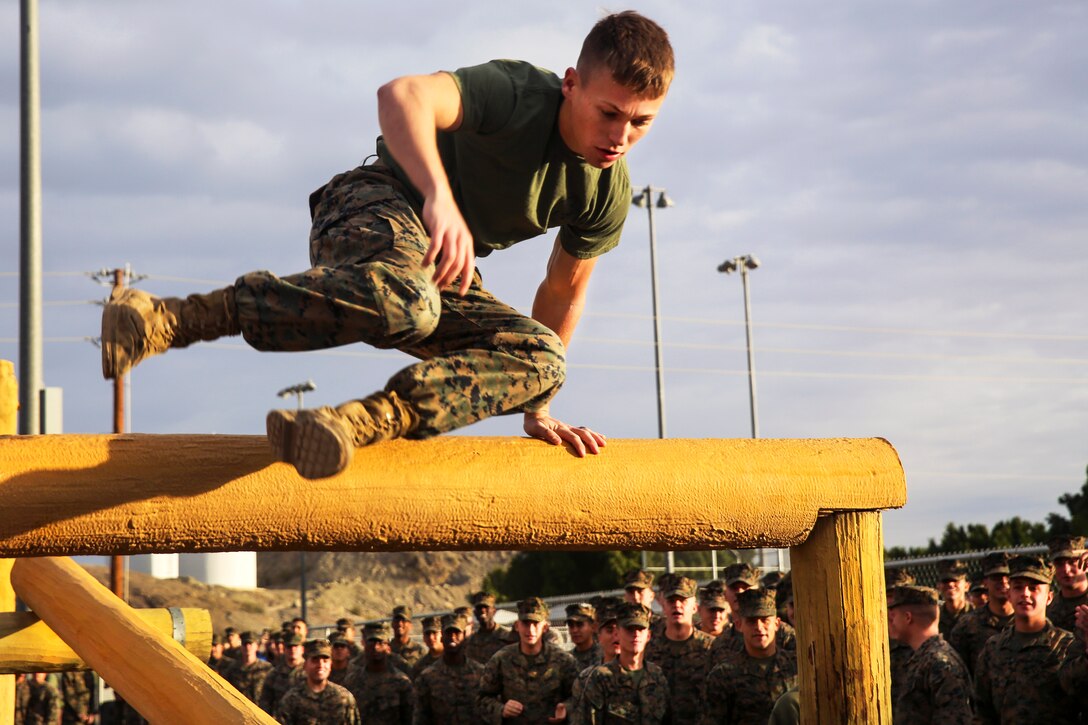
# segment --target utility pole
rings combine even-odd
[[[41,434],[39,390],[43,387],[42,354],[42,264],[39,55],[38,9],[37,0],[21,0],[20,31],[21,66],[20,81],[20,262],[19,433],[26,435]]]
[[[303,407],[303,399],[304,393],[316,390],[316,386],[312,380],[308,380],[302,383],[287,387],[277,392],[277,397],[286,398],[292,395],[297,397],[297,408],[300,412]],[[304,621],[307,617],[307,604],[306,551],[300,551],[299,565],[300,569],[300,616]]]
[[[113,434],[125,434],[125,406],[124,402],[125,388],[125,380],[127,374],[114,379],[113,386]],[[113,554],[110,558],[110,578],[111,590],[123,601],[127,601],[127,594],[125,582],[126,557]],[[124,289],[126,282],[126,269],[117,268],[113,270],[113,289],[110,296]]]

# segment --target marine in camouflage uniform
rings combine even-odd
[[[594,636],[595,609],[593,605],[584,602],[570,604],[565,609],[568,633],[575,645],[570,654],[574,657],[579,672],[602,663],[602,654],[601,649]],[[581,642],[577,641],[576,636],[580,638]]]
[[[756,651],[747,646],[741,652],[729,651],[722,662],[714,667],[707,676],[705,686],[706,705],[702,721],[703,725],[765,725],[778,699],[796,684],[797,665],[795,652],[780,649],[772,636],[767,638],[772,644],[763,651]],[[748,589],[738,595],[738,620],[743,620],[742,629],[749,626],[749,622],[767,621],[769,627],[777,626],[778,618],[774,592],[758,589]]]
[[[45,673],[36,673],[27,676],[28,694],[24,711],[24,719],[25,725],[55,725],[60,722],[63,703],[60,693],[46,678]]]
[[[366,665],[356,669],[344,684],[354,695],[362,720],[369,725],[411,725],[414,702],[414,690],[410,678],[403,672],[392,667],[388,661],[391,649],[392,630],[388,622],[366,624],[363,633],[364,654],[366,658]]]
[[[304,658],[301,654],[301,649],[304,645],[301,636],[292,632],[282,636],[285,651],[283,655],[266,678],[264,682],[260,699],[258,703],[262,710],[271,715],[275,714],[277,706],[287,691],[299,684],[305,684],[306,677],[303,667]],[[291,663],[298,660],[298,664]]]
[[[743,635],[736,626],[734,621],[726,626],[721,635],[712,638],[712,642],[710,646],[710,655],[711,667],[716,666],[725,660],[729,654],[744,651],[744,640]],[[796,651],[796,630],[787,622],[780,620],[778,629],[775,636],[777,648],[790,651]]]
[[[580,699],[585,684],[595,667],[603,664],[607,664],[618,657],[620,644],[619,640],[617,619],[620,606],[625,603],[622,599],[612,596],[603,596],[595,599],[595,626],[598,636],[598,646],[601,651],[601,662],[596,665],[584,668],[580,671],[572,689],[572,700],[576,712],[581,710]]]
[[[491,725],[533,725],[546,723],[555,714],[559,704],[570,712],[573,685],[578,673],[573,657],[556,646],[543,641],[543,632],[548,621],[548,607],[541,599],[534,597],[518,602],[520,642],[504,647],[486,663],[480,682],[477,703],[478,711],[484,723]],[[503,711],[512,701],[522,704],[522,710],[518,715],[504,719]]]
[[[20,673],[16,677],[15,685],[14,720],[14,725],[23,725],[25,722],[25,717],[30,697],[30,687],[25,674]]]
[[[963,615],[950,634],[948,640],[960,655],[970,672],[974,675],[978,657],[987,641],[1012,626],[1014,617],[1011,606],[1008,602],[1008,554],[1004,552],[996,552],[987,555],[982,561],[984,581],[989,595],[987,605]]]
[[[939,632],[947,641],[953,628],[962,616],[973,609],[972,605],[967,598],[967,567],[962,561],[950,559],[937,562],[938,578],[938,583],[944,602],[940,607]],[[961,602],[957,608],[956,599]]]
[[[422,619],[423,635],[427,650],[426,654],[415,663],[407,674],[415,682],[423,671],[442,659],[443,646],[441,641],[442,627],[440,617],[431,616]]]
[[[913,654],[912,648],[905,643],[899,641],[889,634],[890,691],[892,703],[896,702],[902,691],[907,675],[907,666]],[[886,567],[884,574],[888,604],[891,607],[893,593],[898,587],[914,585],[915,577],[908,569],[900,567]]]
[[[660,636],[652,636],[646,650],[645,660],[661,668],[669,685],[670,702],[674,720],[679,723],[696,723],[703,712],[705,680],[711,668],[710,650],[715,638],[695,628],[692,619],[695,610],[697,585],[695,581],[686,577],[677,577],[669,588],[662,592],[666,605],[666,631]],[[671,613],[676,606],[680,612],[679,618],[674,618]]]
[[[84,725],[92,720],[94,713],[94,707],[93,696],[97,686],[97,679],[94,673],[90,671],[72,671],[61,673],[59,689],[62,697],[63,704],[61,725]]]
[[[1052,539],[1048,544],[1050,561],[1055,565],[1058,588],[1054,593],[1053,600],[1047,610],[1047,617],[1057,627],[1071,632],[1075,631],[1075,610],[1079,606],[1088,604],[1088,581],[1085,570],[1085,537],[1077,536],[1060,536]]]
[[[1053,575],[1053,567],[1039,557],[1017,556],[1010,563],[1011,595],[1017,610],[1015,625],[988,640],[981,651],[976,666],[975,681],[980,719],[985,724],[1035,722],[1059,725],[1080,723],[1080,704],[1074,696],[1063,688],[1059,673],[1074,642],[1073,634],[1057,628],[1045,618],[1045,601]],[[1031,596],[1029,587],[1034,588],[1035,607],[1025,614],[1025,602]]]
[[[413,625],[411,609],[404,605],[399,605],[394,607],[391,618],[391,624],[394,635],[391,641],[392,652],[400,657],[407,666],[407,672],[411,671],[415,664],[426,655],[426,649],[423,645],[412,640],[410,634]]]
[[[240,658],[232,661],[225,671],[223,677],[249,700],[255,704],[259,703],[264,682],[274,667],[269,663],[256,658],[256,651],[257,639],[252,632],[244,632],[241,637],[242,645],[242,654]]]
[[[331,643],[327,640],[309,640],[304,647],[304,680],[289,689],[280,700],[275,712],[275,719],[283,725],[360,725],[361,721],[354,697],[347,689],[328,681],[328,675],[331,668]]]
[[[940,596],[933,588],[906,585],[895,587],[890,593],[888,605],[890,634],[914,652],[908,662],[904,679],[892,704],[894,722],[900,725],[937,722],[973,724],[975,716],[972,708],[973,692],[969,673],[961,658],[939,633]]]
[[[346,681],[359,667],[351,661],[351,655],[353,642],[344,634],[340,632],[335,632],[329,636],[329,641],[332,647],[332,666],[329,676],[329,681],[344,687]]]
[[[478,592],[472,596],[473,613],[478,625],[474,632],[468,639],[465,646],[465,652],[468,657],[482,664],[486,664],[489,659],[498,651],[516,641],[517,637],[510,629],[499,624],[494,621],[495,604],[495,597],[487,592]]]
[[[453,615],[444,615],[441,622],[443,642],[443,653],[433,665],[422,672],[415,681],[416,703],[412,725],[475,725],[480,722],[476,706],[476,696],[484,666],[466,657],[463,650],[465,641],[464,633],[469,624],[468,617]]]

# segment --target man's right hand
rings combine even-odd
[[[423,222],[431,236],[431,242],[423,261],[424,265],[436,264],[435,271],[432,279],[440,291],[460,277],[459,294],[464,297],[472,283],[475,261],[473,237],[450,192],[439,192],[426,199],[423,209]]]
[[[523,704],[515,700],[508,700],[504,705],[502,711],[502,718],[513,718],[519,716],[524,710]]]

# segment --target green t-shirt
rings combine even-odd
[[[588,165],[565,145],[558,130],[559,109],[563,98],[559,76],[522,61],[499,60],[451,72],[462,96],[463,120],[457,132],[437,134],[438,147],[456,200],[474,237],[477,256],[487,256],[493,249],[502,249],[558,226],[561,246],[575,258],[590,259],[617,245],[631,201],[631,189],[625,158],[604,170]],[[378,154],[410,188],[410,183],[379,137]]]

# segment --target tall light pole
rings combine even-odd
[[[297,407],[300,411],[303,406],[303,397],[304,393],[316,390],[316,386],[312,380],[308,380],[302,383],[287,387],[277,392],[277,397],[286,398],[292,395],[297,396]],[[306,568],[306,551],[300,551],[300,617],[305,621],[307,617],[307,608],[306,599],[307,591]]]
[[[650,258],[654,339],[658,426],[658,436],[661,440],[666,437],[664,387],[657,274],[656,231],[654,216],[654,207],[662,209],[674,206],[674,202],[667,196],[665,189],[647,185],[632,197],[632,204],[638,207],[647,209],[649,225]],[[666,554],[666,571],[672,572],[674,568],[674,553],[669,550]],[[646,553],[642,551],[642,566],[646,568]],[[655,204],[651,198],[655,192],[660,193]]]
[[[743,289],[747,354],[751,426],[751,438],[759,438],[756,387],[751,325],[749,282],[748,277],[749,270],[757,269],[760,265],[759,259],[751,255],[743,255],[725,261],[718,267],[718,271],[727,274],[739,271],[741,276]]]

